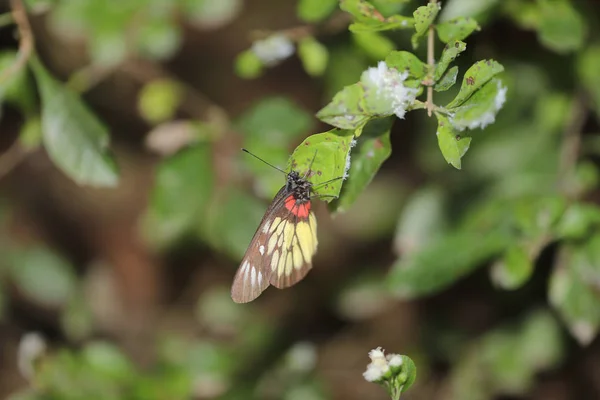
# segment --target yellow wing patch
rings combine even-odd
[[[312,267],[312,258],[316,252],[318,243],[316,234],[317,228],[316,219],[312,211],[306,220],[300,220],[295,223],[288,220],[274,221],[271,227],[274,236],[278,235],[277,239],[271,237],[267,251],[269,253],[271,241],[277,240],[277,242],[273,247],[271,261],[271,268],[273,272],[271,276],[270,283],[278,288],[282,288],[290,286],[301,280]]]

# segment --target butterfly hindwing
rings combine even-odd
[[[281,243],[274,251],[271,263],[271,274],[270,283],[277,288],[285,288],[293,285],[304,278],[308,272],[312,267],[312,259],[316,251],[318,243],[316,232],[316,219],[313,211],[308,211],[306,217],[297,216],[297,211],[294,207],[288,214],[288,218],[282,222],[281,236],[278,240],[278,244]]]

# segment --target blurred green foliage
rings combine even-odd
[[[225,137],[286,172],[294,169],[309,178],[336,218],[355,218],[351,229],[336,221],[348,240],[386,239],[395,251],[388,274],[369,273],[385,262],[376,257],[360,268],[369,272],[343,278],[329,305],[340,319],[360,321],[377,314],[394,302],[436,296],[480,268],[488,268],[490,282],[502,295],[525,288],[543,264],[551,264],[544,282],[547,306],[540,309],[524,304],[520,321],[494,327],[477,338],[463,339],[443,356],[452,368],[448,379],[454,399],[487,399],[497,395],[525,395],[532,387],[537,373],[557,368],[565,357],[567,339],[561,332],[562,325],[582,347],[591,344],[600,329],[600,209],[596,203],[599,177],[597,158],[600,148],[586,129],[597,129],[600,112],[600,49],[594,23],[583,5],[568,0],[504,1],[449,0],[446,4],[385,0],[297,1],[296,16],[310,27],[298,35],[296,30],[269,31],[240,53],[230,69],[246,80],[260,78],[296,52],[305,73],[323,88],[322,108],[316,113],[283,96],[263,97],[223,124],[188,116],[181,121],[194,132],[155,166],[153,187],[139,226],[142,237],[158,252],[168,252],[181,243],[200,244],[233,260],[239,260],[265,209],[265,202],[284,184],[284,175],[250,156],[236,156],[226,175],[218,165]],[[241,308],[230,301],[228,290],[218,287],[204,292],[195,306],[196,323],[208,334],[191,339],[172,332],[160,332],[151,369],[140,369],[116,344],[92,339],[97,327],[73,263],[58,251],[42,244],[19,245],[3,230],[1,241],[7,256],[0,267],[0,318],[5,318],[14,291],[34,303],[60,312],[60,326],[68,339],[82,343],[80,349],[54,349],[36,359],[30,390],[13,395],[10,399],[186,399],[192,396],[229,399],[246,398],[323,399],[331,397],[317,369],[315,346],[300,341],[286,348],[248,385],[238,384],[257,358],[270,350],[279,333],[257,307]],[[46,3],[50,28],[85,41],[91,66],[116,70],[133,58],[155,63],[169,60],[182,48],[183,22],[208,30],[224,26],[239,14],[241,1],[179,0],[125,0],[114,8],[101,1],[28,1],[31,11]],[[30,153],[42,146],[58,169],[80,185],[111,188],[123,183],[111,149],[109,129],[73,89],[57,79],[34,53],[26,65],[0,81],[0,102],[17,110],[24,120],[16,143]],[[154,129],[179,117],[186,85],[170,77],[146,81],[138,97],[138,117]],[[523,57],[514,46],[492,44],[485,31],[500,18],[512,28],[534,31],[538,41],[531,57]],[[418,186],[399,177],[381,189],[369,184],[380,177],[380,168],[396,151],[418,171]],[[340,18],[346,23],[333,41],[319,27]],[[18,60],[15,50],[0,53],[0,71],[6,71]],[[424,56],[428,36],[435,33],[436,47],[433,66]],[[258,41],[267,41],[267,54],[255,46]],[[321,129],[312,115],[334,128]],[[480,53],[498,59],[475,60]],[[421,120],[427,110],[436,120]],[[406,126],[419,132],[409,137]],[[550,249],[550,261],[541,258]]]

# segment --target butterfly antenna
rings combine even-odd
[[[315,153],[309,165],[309,167],[304,175],[303,179],[305,179],[307,178],[309,173],[311,170],[313,164],[316,158],[316,157],[318,150],[315,150]]]
[[[287,174],[285,171],[278,167],[268,162],[254,154],[248,150],[244,148],[240,149],[266,164],[275,169],[287,175]]]
[[[313,189],[317,188],[321,186],[344,178],[345,177],[341,176],[322,182],[321,182],[313,187]]]

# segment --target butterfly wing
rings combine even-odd
[[[266,252],[269,239],[272,235],[271,229],[274,218],[279,214],[287,212],[283,202],[286,196],[286,189],[284,185],[276,195],[273,200],[262,219],[248,247],[234,278],[231,290],[231,296],[234,301],[238,303],[244,303],[252,301],[262,293],[270,284],[271,269],[269,267],[271,263],[272,253],[269,256]]]
[[[250,302],[257,297],[271,284],[278,288],[288,287],[300,281],[312,267],[312,258],[317,248],[316,225],[316,218],[310,208],[310,201],[296,206],[293,194],[283,187],[275,197],[260,224],[244,256],[233,281],[231,292],[232,299],[238,303]]]
[[[308,211],[306,217],[299,217],[298,214],[302,215],[302,212],[292,209],[281,223],[281,227],[275,232],[279,232],[277,245],[272,255],[271,262],[271,270],[270,283],[277,288],[285,288],[293,285],[304,278],[308,272],[312,267],[312,258],[316,252],[318,243],[316,230],[317,228],[316,217],[312,211]]]

